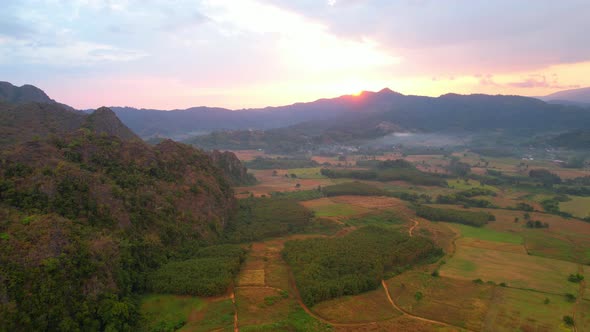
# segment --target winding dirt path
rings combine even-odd
[[[234,332],[239,332],[238,319],[238,313],[235,298],[235,293],[233,289],[232,290],[230,296],[234,309]]]
[[[450,324],[440,321],[438,321],[418,316],[414,315],[398,306],[395,302],[391,296],[387,285],[385,280],[381,280],[382,286],[386,294],[388,300],[394,309],[411,318],[424,322],[440,325],[451,328],[468,331],[475,332],[471,330],[463,328]],[[409,228],[408,233],[410,237],[413,237],[413,232],[415,228],[419,226],[419,221],[414,218],[409,218],[414,224]],[[455,242],[456,238],[453,241],[453,247]]]
[[[309,309],[305,303],[303,302],[299,292],[291,269],[288,267],[289,273],[289,283],[295,296],[298,303],[303,309],[307,314],[323,323],[338,327],[357,327],[371,325],[375,325],[380,322],[376,321],[359,323],[346,323],[334,322],[326,319],[318,315]]]
[[[404,314],[411,318],[421,321],[433,324],[440,325],[454,329],[476,332],[471,330],[463,328],[450,324],[440,321],[438,321],[418,316],[412,314],[403,309],[397,305],[391,296],[388,289],[387,285],[383,279],[382,281],[382,285],[385,291],[388,300],[394,308]]]
[[[413,218],[409,219],[414,223],[409,229],[409,236],[412,237],[413,237],[413,232],[414,230],[419,224],[418,220],[417,220]]]

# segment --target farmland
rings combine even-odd
[[[473,166],[473,179],[448,174],[449,157],[433,155],[410,155],[404,159],[413,163],[418,171],[434,173],[426,182],[410,177],[413,182],[337,177],[330,178],[322,174],[322,168],[341,164],[340,174],[354,174],[358,171],[369,171],[389,158],[378,155],[373,162],[360,156],[348,156],[345,162],[336,157],[312,157],[321,167],[250,170],[258,179],[257,185],[235,188],[248,217],[229,227],[228,238],[243,245],[248,251],[228,293],[217,298],[179,297],[173,311],[182,313],[164,320],[172,323],[184,317],[184,330],[193,331],[207,319],[210,329],[250,331],[388,331],[392,330],[439,331],[569,331],[563,317],[573,317],[577,331],[590,330],[590,297],[585,281],[578,283],[568,281],[569,276],[577,273],[588,279],[590,269],[583,265],[590,263],[590,224],[575,217],[584,215],[586,198],[573,196],[559,204],[561,211],[570,212],[573,217],[546,211],[542,202],[556,198],[556,194],[546,187],[527,184],[519,161],[508,158],[486,158],[488,168],[521,177],[517,186],[510,178],[501,177],[492,184]],[[425,242],[418,247],[442,248],[442,255],[432,254],[411,264],[402,257],[421,257],[408,240]],[[484,164],[476,154],[457,155],[461,161]],[[469,206],[471,200],[485,199],[492,203],[486,207]],[[431,185],[428,181],[446,173],[445,185]],[[245,158],[274,157],[250,151],[244,154]],[[453,200],[464,197],[469,199],[445,204],[438,196]],[[149,311],[154,301],[146,297],[144,310]],[[395,162],[393,167],[405,167],[403,163]],[[284,211],[292,211],[289,217],[283,217]],[[412,176],[420,176],[417,170]]]

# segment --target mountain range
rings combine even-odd
[[[305,103],[298,103],[286,106],[234,111],[228,109],[201,107],[166,112],[155,110],[124,108],[112,108],[125,124],[144,138],[157,137],[170,137],[181,140],[215,131],[258,130],[269,130],[286,127],[304,130],[306,134],[314,134],[327,131],[343,131],[365,132],[361,136],[380,136],[395,131],[424,131],[428,132],[451,131],[509,130],[514,131],[559,131],[581,128],[590,124],[590,106],[574,102],[548,103],[535,98],[499,95],[467,95],[447,94],[436,98],[420,96],[405,95],[386,89],[376,92],[364,92],[357,96],[348,95]]]
[[[110,107],[116,115],[130,129],[144,139],[157,138],[173,138],[211,149],[244,147],[244,142],[270,142],[275,145],[287,140],[286,144],[332,144],[379,138],[394,132],[411,132],[434,133],[444,132],[479,133],[489,131],[499,131],[526,135],[563,132],[582,129],[590,126],[590,107],[581,102],[588,89],[566,91],[548,96],[542,99],[567,98],[567,102],[546,102],[536,98],[517,96],[475,94],[471,95],[445,94],[439,97],[404,95],[387,89],[376,92],[366,91],[357,96],[349,95],[278,107],[236,110],[207,107],[196,107],[183,110],[162,111],[153,109],[138,109],[127,107]],[[33,107],[22,103],[28,101],[42,101],[45,106],[33,106],[59,108],[60,104],[51,99],[42,91],[32,86],[15,87],[8,83],[3,83],[0,98],[13,103],[11,108]],[[81,117],[80,113],[62,105],[61,109],[71,113],[58,112],[63,117]],[[34,135],[44,134],[48,131],[59,133],[59,128],[48,128]],[[263,148],[269,144],[252,143],[245,146]],[[18,119],[14,111],[11,120]],[[16,133],[23,136],[31,133]]]

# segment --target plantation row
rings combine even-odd
[[[392,168],[390,169],[362,170],[332,169],[322,169],[321,174],[330,178],[351,178],[361,180],[373,180],[385,182],[388,181],[405,181],[416,185],[433,186],[439,186],[446,187],[447,184],[445,179],[436,175],[428,174],[412,168]]]
[[[416,207],[416,214],[420,217],[433,221],[443,221],[456,223],[479,227],[483,226],[489,222],[495,220],[495,216],[491,214],[484,212],[464,211],[452,209],[435,208],[427,206],[421,205]]]
[[[367,226],[340,238],[320,238],[292,241],[286,243],[283,253],[285,259],[292,268],[302,299],[306,305],[311,306],[319,302],[341,296],[357,294],[378,288],[381,279],[400,272],[414,265],[436,259],[444,253],[429,239],[421,237],[410,237],[404,232],[373,226]]]

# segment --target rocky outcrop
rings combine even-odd
[[[248,173],[246,168],[237,157],[234,153],[227,151],[223,152],[215,150],[208,153],[214,164],[221,169],[223,173],[226,177],[234,186],[238,186],[249,185],[256,183],[256,179],[253,175]]]

